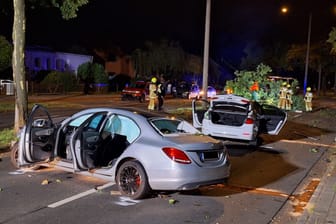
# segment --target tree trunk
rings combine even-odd
[[[325,96],[326,96],[327,84],[326,80],[327,78],[325,74],[323,77],[322,75],[322,95]]]
[[[334,74],[334,95],[336,95],[336,71]]]
[[[24,61],[25,55],[24,56],[25,38],[25,26],[26,28],[25,19],[25,0],[13,0],[14,12],[13,32],[12,35],[14,48],[13,53],[12,63],[13,73],[13,77],[15,88],[15,112],[14,131],[18,132],[20,128],[24,126],[27,118],[28,102],[26,87],[26,82]]]
[[[318,91],[317,95],[320,96],[321,86],[321,81],[322,71],[322,67],[321,63],[319,63],[318,70]]]

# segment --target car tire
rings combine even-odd
[[[262,138],[260,137],[256,137],[255,139],[249,142],[249,146],[256,147],[260,146],[262,143]]]
[[[16,142],[11,146],[10,155],[12,165],[16,168],[19,168],[18,161],[18,146],[19,146],[18,142]]]
[[[132,199],[139,199],[144,198],[149,195],[149,194],[151,190],[149,186],[148,179],[144,169],[141,164],[137,161],[135,160],[131,160],[133,161],[128,161],[122,164],[118,170],[116,180],[118,188],[121,194],[126,196]]]

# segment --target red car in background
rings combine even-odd
[[[122,92],[121,100],[133,100],[135,99],[140,101],[138,102],[143,102],[146,100],[148,100],[149,90],[149,82],[143,81],[136,81],[134,85],[128,86],[123,89]]]

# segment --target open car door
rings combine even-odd
[[[200,128],[202,127],[202,123],[204,116],[205,113],[208,109],[210,104],[209,101],[202,99],[194,99],[192,102],[192,110],[193,122],[193,126],[196,128]]]
[[[81,170],[85,170],[94,168],[96,166],[98,150],[101,143],[101,130],[107,116],[107,112],[97,112],[86,118],[80,125],[73,134],[70,140],[71,144],[71,150],[74,157],[73,161],[74,169],[78,171]]]
[[[18,158],[17,162],[19,166],[24,165],[28,165],[43,161],[48,161],[53,155],[55,142],[54,141],[55,137],[54,135],[56,127],[55,127],[49,114],[46,108],[37,104],[33,106],[33,107],[25,127],[24,127],[20,136],[20,139],[18,151]]]
[[[266,133],[272,135],[277,135],[285,124],[287,120],[287,113],[284,111],[274,106],[263,104],[265,105],[261,105],[261,113],[259,117],[260,124],[259,129],[261,133]]]

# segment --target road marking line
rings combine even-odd
[[[62,200],[51,204],[46,207],[53,208],[55,208],[63,205],[70,202],[81,198],[93,193],[98,192],[96,191],[101,190],[114,185],[116,183],[110,182],[109,183],[102,185],[92,189],[86,191],[75,195]]]

